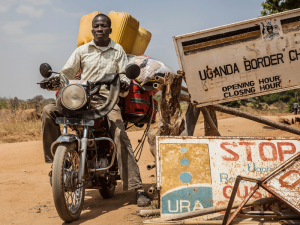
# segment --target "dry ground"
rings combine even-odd
[[[42,146],[41,141],[31,141],[27,142],[11,143],[0,144],[1,161],[0,166],[0,198],[1,202],[0,213],[0,224],[65,224],[58,216],[54,207],[51,189],[47,175],[50,169],[50,164],[45,164],[43,159]],[[72,224],[141,224],[142,219],[136,215],[136,210],[140,209],[135,204],[135,197],[133,191],[122,192],[119,182],[116,193],[111,199],[103,200],[97,190],[86,190],[86,194],[84,208],[80,219]],[[219,129],[222,136],[297,136],[283,131],[277,130],[261,124],[244,119],[236,117],[221,119],[222,115],[219,121]],[[155,181],[155,170],[147,171],[146,165],[152,162],[153,158],[146,142],[139,165],[145,189],[148,189]],[[139,139],[142,135],[143,131],[128,132],[134,148],[137,144]],[[203,123],[201,123],[196,126],[195,136],[200,136],[204,134]],[[269,119],[277,121],[280,117],[272,116],[268,116]],[[289,115],[290,119],[295,116]],[[292,126],[298,127],[297,124]]]

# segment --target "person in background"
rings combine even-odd
[[[297,115],[298,108],[299,106],[298,102],[295,102],[294,105],[294,115]]]

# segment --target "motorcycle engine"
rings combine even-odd
[[[92,169],[105,168],[109,166],[108,159],[106,158],[99,158],[101,159],[96,161],[98,162],[94,161],[93,160],[91,167]],[[97,171],[97,175],[103,177],[105,177],[107,173],[107,170],[102,170],[104,171]]]

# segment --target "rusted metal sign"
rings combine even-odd
[[[297,212],[300,214],[300,164],[299,159],[300,161],[300,156],[298,156],[298,157],[288,164],[282,170],[275,174],[264,182],[262,186],[272,193],[273,195],[277,197],[291,207]]]
[[[246,98],[284,91],[297,88],[300,88],[300,62],[300,9],[289,11],[272,15],[227,25],[197,32],[174,37],[174,42],[181,70],[185,71],[187,85],[191,98],[192,103],[199,106],[204,106]]]
[[[260,187],[271,193],[278,199],[283,202],[290,207],[300,215],[300,197],[300,191],[297,187],[300,183],[299,170],[300,166],[298,162],[300,158],[300,151],[281,164],[275,169],[267,175],[262,178],[255,179],[255,178],[241,176],[237,176],[233,190],[227,207],[225,215],[223,220],[222,225],[230,225],[231,223],[249,200],[255,193],[258,189]],[[245,198],[236,210],[231,214],[232,206],[234,200],[238,190],[239,185],[241,181],[248,181],[256,183],[255,187],[253,189]],[[231,215],[229,219],[230,213]]]
[[[162,218],[167,218],[171,215],[181,213],[197,210],[214,206],[227,205],[232,192],[236,177],[241,174],[245,176],[256,178],[262,178],[279,166],[278,165],[286,160],[296,153],[300,151],[300,138],[278,138],[224,137],[157,137],[157,183],[161,198],[161,214]],[[241,202],[253,188],[255,183],[247,181],[241,181],[235,202]],[[268,192],[261,188],[253,195],[253,199],[257,199],[271,196]],[[223,213],[218,215],[201,217],[204,219],[213,218],[216,219],[222,219]],[[284,205],[277,204],[270,206],[279,211]],[[294,181],[289,185],[298,185],[298,181]],[[270,210],[260,208],[259,210],[271,211]],[[300,173],[294,177],[300,177]],[[278,189],[278,185],[273,185]]]

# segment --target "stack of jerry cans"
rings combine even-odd
[[[114,11],[110,11],[108,15],[112,22],[112,33],[110,36],[111,39],[122,46],[126,54],[139,55],[144,54],[151,39],[151,33],[147,30],[139,26],[139,21],[129,14],[124,12],[120,13]],[[78,37],[77,46],[78,47],[89,42],[93,39],[92,31],[92,19],[98,14],[102,14],[98,10],[90,14],[85,15],[81,18]]]

